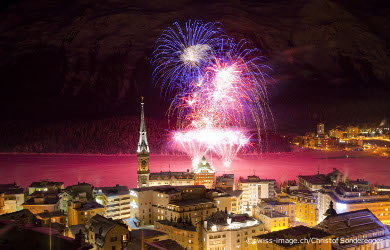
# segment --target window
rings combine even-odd
[[[116,246],[112,246],[112,250],[116,250]]]
[[[117,241],[117,237],[115,236],[116,237],[111,237],[111,242],[113,242]]]

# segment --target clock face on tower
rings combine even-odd
[[[142,171],[148,171],[148,160],[146,159],[140,159],[139,164],[139,170]]]

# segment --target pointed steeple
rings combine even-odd
[[[149,148],[147,140],[145,124],[144,113],[144,105],[143,98],[142,96],[141,107],[141,116],[140,131],[140,135],[138,144],[137,153],[150,153]]]

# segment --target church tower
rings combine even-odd
[[[147,140],[145,124],[144,115],[144,105],[143,98],[142,96],[141,109],[141,116],[140,131],[140,135],[137,149],[138,167],[138,172],[137,170],[138,178],[138,187],[148,187],[149,185],[149,177],[150,173],[149,166],[149,161],[150,153],[148,144]]]

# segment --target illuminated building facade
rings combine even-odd
[[[96,188],[98,191],[98,195],[101,191],[102,195],[102,204],[104,207],[104,216],[108,218],[117,219],[125,219],[130,218],[130,192],[127,186],[121,186],[117,185],[113,187],[102,187]]]
[[[315,191],[322,189],[323,186],[335,185],[338,181],[342,180],[343,176],[343,175],[340,171],[333,167],[333,171],[327,174],[320,174],[319,172],[315,175],[309,175],[301,176],[303,175],[298,175],[298,186],[300,190],[304,190]]]
[[[201,160],[194,170],[193,171],[195,175],[195,179],[194,184],[197,185],[203,185],[207,188],[209,189],[213,188],[215,176],[215,171],[214,169],[206,159],[204,155]]]
[[[92,250],[107,250],[126,249],[126,247],[129,243],[130,239],[130,232],[127,226],[118,220],[113,220],[109,219],[97,214],[90,219],[86,225],[86,229],[88,242],[93,246]]]
[[[340,249],[389,249],[390,245],[390,233],[389,228],[385,225],[368,209],[360,210],[327,216],[324,220],[315,227],[330,234],[334,235],[336,241],[333,244],[333,249],[339,250]]]
[[[25,199],[24,188],[21,187],[15,183],[11,183],[13,184],[0,184],[0,194],[3,193],[4,203],[3,202],[4,208],[3,206],[4,210],[3,213],[9,213],[22,210],[23,208],[22,204],[24,203]]]
[[[216,188],[217,189],[212,189],[208,191],[208,197],[217,201],[217,210],[220,211],[225,211],[228,213],[233,213],[235,214],[242,213],[241,210],[242,197],[243,191],[241,190],[236,190],[234,191],[229,189],[229,190],[220,189]]]
[[[348,126],[347,129],[347,137],[350,138],[357,138],[359,133],[359,127],[355,126]]]
[[[262,208],[258,206],[254,207],[254,215],[253,217],[260,221],[264,224],[265,231],[270,232],[272,232],[285,229],[289,227],[289,216],[283,213],[266,208]]]
[[[226,190],[235,190],[235,183],[234,174],[224,174],[221,176],[216,177],[216,181],[215,186],[217,188],[222,188]]]
[[[318,125],[317,123],[317,136],[319,136],[325,134],[325,130],[324,125],[323,123],[319,123]]]
[[[54,182],[46,180],[42,180],[39,182],[34,182],[29,186],[28,190],[28,194],[30,195],[35,192],[37,191],[41,192],[54,193],[59,193],[63,188],[64,190],[64,183],[62,182]]]
[[[318,223],[319,217],[319,207],[317,199],[314,192],[306,190],[294,190],[287,194],[289,197],[291,202],[295,202],[295,221],[300,222],[308,226],[314,226]]]
[[[200,249],[199,235],[197,227],[193,225],[191,221],[187,220],[187,222],[180,218],[180,221],[160,220],[154,222],[154,229],[161,232],[168,234],[168,237],[173,240],[180,244],[184,248],[190,250],[195,250]]]
[[[66,226],[66,215],[60,211],[56,211],[52,212],[45,212],[37,214],[36,215],[37,219],[41,220],[44,225],[49,225],[52,223],[58,223],[64,226]]]
[[[150,173],[149,180],[149,185],[150,187],[155,186],[161,186],[166,185],[175,186],[179,186],[194,185],[195,179],[195,174],[188,171],[186,172],[174,172],[168,171],[170,172],[154,172]]]
[[[248,176],[248,179],[240,178],[238,181],[237,189],[243,191],[242,206],[241,210],[242,212],[251,214],[252,208],[258,203],[259,199],[266,198],[275,198],[275,193],[276,181],[273,179],[261,179],[257,176],[253,175],[254,176]]]
[[[328,187],[318,192],[319,220],[321,221],[325,218],[324,214],[330,202],[332,201],[338,214],[348,212],[360,210],[364,209],[368,209],[383,223],[390,226],[390,198],[388,194],[371,194],[366,191],[362,190],[358,190],[346,187],[340,187],[336,188],[332,187]]]
[[[130,191],[131,203],[130,201],[131,211],[130,218],[134,218],[139,221],[139,225],[152,225],[157,220],[173,219],[176,220],[180,217],[191,217],[194,223],[199,221],[212,213],[217,211],[217,202],[206,197],[206,188],[201,185],[192,185],[188,186],[162,186],[139,188],[131,189]]]
[[[296,203],[294,202],[290,202],[288,197],[286,195],[287,201],[282,201],[279,199],[270,198],[268,199],[261,199],[261,200],[255,208],[255,211],[254,216],[258,213],[259,215],[262,210],[270,210],[275,211],[288,216],[290,222],[295,222],[296,220]]]
[[[204,221],[201,230],[201,237],[202,249],[248,249],[249,245],[249,240],[255,236],[264,233],[264,225],[257,220],[245,214],[230,215],[220,211],[215,213],[206,219]]]
[[[36,191],[28,196],[27,195],[27,200],[22,204],[23,208],[23,209],[27,209],[31,211],[34,214],[42,213],[46,211],[50,212],[59,211],[60,209],[60,204],[58,196],[56,193],[48,193],[40,191]]]
[[[68,212],[68,226],[70,226],[84,224],[91,218],[97,214],[103,214],[104,212],[104,206],[94,201],[83,202],[79,201],[71,201],[69,205]]]

